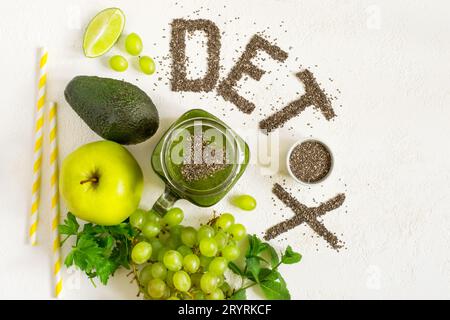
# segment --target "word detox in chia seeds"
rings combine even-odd
[[[185,155],[181,169],[181,174],[184,180],[188,182],[196,181],[210,177],[217,172],[226,168],[228,164],[226,162],[226,152],[224,147],[220,148],[209,142],[204,140],[202,134],[197,135],[192,135],[188,142],[190,146],[190,151]]]
[[[332,158],[328,148],[318,141],[314,140],[308,140],[296,146],[293,150],[289,158],[289,164],[291,172],[301,181],[307,183],[313,183],[318,182],[325,178],[331,170],[332,162]]]
[[[280,184],[275,184],[272,191],[276,197],[280,200],[296,214],[293,217],[273,226],[267,230],[264,236],[265,240],[271,240],[283,233],[296,227],[303,223],[308,224],[311,229],[328,242],[331,248],[338,250],[343,247],[343,244],[334,233],[330,232],[318,218],[324,215],[328,212],[338,208],[342,205],[345,200],[345,194],[340,194],[316,207],[308,207],[301,203],[281,186]]]

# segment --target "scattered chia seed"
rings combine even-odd
[[[289,164],[291,172],[301,181],[307,183],[315,183],[320,181],[326,177],[331,170],[332,162],[332,157],[327,147],[317,140],[309,140],[301,143],[294,148],[289,158]]]
[[[270,240],[304,223],[308,224],[313,231],[327,241],[331,248],[338,250],[345,245],[339,240],[335,234],[328,231],[322,222],[318,221],[319,217],[324,215],[328,212],[338,208],[345,202],[345,194],[340,194],[316,207],[308,207],[301,203],[282,187],[280,184],[276,183],[273,187],[272,191],[276,197],[284,203],[288,207],[292,209],[295,214],[295,216],[267,229],[264,238],[266,240]]]

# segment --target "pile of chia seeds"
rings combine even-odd
[[[327,176],[331,169],[332,163],[332,158],[328,148],[318,141],[314,140],[308,140],[296,146],[293,150],[289,158],[289,166],[292,173],[301,181],[308,183],[315,183],[320,181]]]

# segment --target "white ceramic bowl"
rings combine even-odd
[[[333,154],[327,144],[322,141],[322,140],[310,137],[311,138],[307,138],[301,139],[295,142],[291,147],[287,153],[286,160],[286,166],[290,176],[296,181],[304,185],[312,185],[316,184],[321,183],[330,175],[333,169],[334,163],[334,158]],[[290,157],[295,147],[299,145],[304,142],[308,142],[306,141],[316,141],[320,143],[326,148],[330,155],[331,159],[331,164],[330,169],[326,175],[321,179],[317,181],[313,182],[306,182],[299,179],[294,175],[290,167]]]

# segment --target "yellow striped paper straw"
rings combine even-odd
[[[41,48],[40,52],[39,69],[38,91],[35,118],[35,136],[33,154],[33,173],[32,190],[31,213],[29,236],[30,236],[30,241],[32,245],[36,245],[37,241],[36,233],[39,215],[40,192],[42,157],[42,152],[43,136],[42,132],[44,120],[44,114],[43,109],[45,102],[46,92],[47,68],[47,61],[48,53],[45,48]]]
[[[54,286],[54,293],[57,298],[62,290],[61,264],[60,245],[60,238],[58,230],[58,226],[60,222],[59,194],[58,183],[58,156],[57,133],[57,104],[53,102],[48,105],[50,106],[49,110],[50,132],[49,131],[50,151],[51,184],[51,202],[52,222],[51,226],[52,236],[53,264]]]

